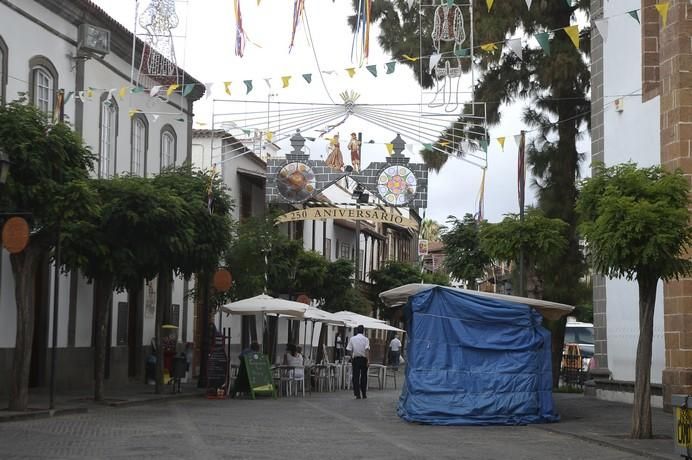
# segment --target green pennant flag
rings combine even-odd
[[[392,62],[387,62],[386,65],[387,69],[386,74],[390,74],[394,72],[396,63],[396,61],[390,61]]]
[[[67,93],[63,101],[63,104],[66,104],[71,98],[74,94],[74,91],[71,91]]]
[[[535,36],[539,44],[547,56],[550,56],[550,44],[549,33],[547,32],[543,32],[541,33],[537,33]]]
[[[242,129],[243,133],[249,136],[251,132],[249,129]]]
[[[175,120],[179,122],[184,122],[185,120],[185,119],[181,117],[182,118],[176,118]]]
[[[461,57],[469,56],[470,52],[470,48],[460,48],[462,49],[458,49],[455,51],[455,55]]]
[[[183,87],[182,96],[184,96],[184,97],[190,94],[194,88],[195,85],[193,84],[185,84]]]
[[[486,139],[482,139],[479,143],[482,150],[487,153],[488,145],[488,140]]]
[[[447,6],[450,7],[454,4],[454,0],[447,0]]]
[[[376,65],[367,65],[366,68],[374,77],[377,77],[377,69]]]
[[[142,87],[136,86],[131,89],[131,93],[134,94],[138,94],[143,92],[146,90]]]
[[[573,7],[574,5],[573,0],[565,0],[566,3],[568,7]]]
[[[424,149],[428,150],[432,150],[433,146],[433,144],[431,143],[424,143],[423,145]]]
[[[640,23],[640,21],[637,10],[631,10],[633,11],[628,11],[628,14],[639,23]]]
[[[248,94],[252,91],[253,87],[253,85],[252,80],[244,80],[244,83],[246,87],[246,94]]]
[[[311,80],[312,74],[308,73],[309,74],[304,74],[302,75],[306,82],[309,84],[311,83]]]

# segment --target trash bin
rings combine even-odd
[[[149,354],[146,359],[145,368],[145,379],[147,384],[152,385],[156,384],[156,365],[157,359],[155,354]]]
[[[673,427],[673,437],[675,448],[675,452],[681,457],[688,460],[692,460],[692,406],[692,395],[672,395],[671,402],[673,409],[674,420]]]
[[[171,377],[173,382],[174,388],[174,392],[181,392],[181,380],[185,377],[187,369],[187,361],[184,353],[181,354],[173,358],[172,362],[172,366]]]

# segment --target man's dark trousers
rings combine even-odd
[[[352,382],[354,394],[357,397],[366,397],[367,386],[368,360],[364,357],[354,357],[352,361]]]

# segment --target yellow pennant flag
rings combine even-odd
[[[231,96],[231,90],[230,85],[231,87],[231,81],[227,81],[225,82],[224,83],[224,88],[227,95]]]
[[[392,155],[393,151],[394,151],[394,147],[393,143],[387,143],[385,144],[388,154],[391,155]]]
[[[166,91],[166,94],[169,98],[175,90],[181,85],[177,84],[171,84]]]
[[[127,88],[128,87],[124,86],[120,88],[118,95],[121,100],[125,98],[127,92]]]
[[[448,145],[449,145],[449,141],[440,141],[439,144],[440,146],[444,147]]]
[[[494,43],[487,43],[489,44],[484,44],[480,46],[483,51],[489,52],[493,52],[498,49],[497,45]]]
[[[289,82],[291,78],[291,76],[283,76],[281,77],[283,84],[283,88],[285,88],[289,86]]]
[[[489,13],[493,5],[494,1],[495,0],[486,0],[486,2],[488,11]]]
[[[267,131],[265,135],[267,141],[272,142],[274,133],[271,131]]]
[[[350,78],[353,78],[356,72],[356,69],[352,67],[350,68],[345,69],[347,72]]]
[[[129,118],[133,118],[136,113],[141,113],[141,110],[139,109],[130,109],[129,108],[128,113]]]
[[[86,96],[88,99],[92,98],[94,93],[92,87],[88,88],[86,92]]]
[[[412,57],[406,54],[403,54],[402,57],[409,61],[414,62],[415,62],[419,59],[416,57]]]
[[[503,136],[497,138],[498,143],[501,145],[502,151],[504,151],[505,137]]]
[[[659,3],[655,4],[655,7],[662,19],[662,23],[664,28],[665,28],[667,23],[667,18],[670,4],[669,0],[668,2]]]
[[[574,26],[570,26],[563,29],[569,37],[576,48],[579,49],[579,44],[580,42],[578,26],[576,25],[572,25]]]

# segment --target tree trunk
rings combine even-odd
[[[42,248],[37,244],[30,243],[22,252],[10,256],[11,264],[15,282],[15,293],[17,310],[16,323],[16,338],[10,380],[9,410],[16,411],[26,411],[28,406],[28,386],[31,362],[34,327],[35,306],[34,301],[35,287],[34,283],[37,267],[42,255]]]
[[[557,320],[544,320],[543,324],[551,333],[551,353],[552,375],[552,382],[553,388],[558,388],[561,368],[562,357],[564,346],[564,338],[566,318],[562,318]]]
[[[657,279],[648,279],[638,278],[639,296],[639,335],[636,358],[634,397],[631,437],[637,439],[652,438],[651,404],[650,399],[650,383],[652,348],[653,329]]]
[[[155,328],[155,336],[157,355],[156,378],[156,383],[155,390],[156,394],[160,394],[163,389],[164,353],[162,335],[163,330],[162,328],[164,316],[164,312],[171,309],[172,285],[173,276],[171,270],[162,270],[157,277],[157,294],[156,305]]]
[[[94,401],[104,401],[104,395],[105,365],[106,351],[107,347],[111,345],[107,343],[108,331],[108,315],[112,301],[113,289],[113,275],[108,275],[95,279],[94,284],[95,295],[94,298],[94,371]]]

